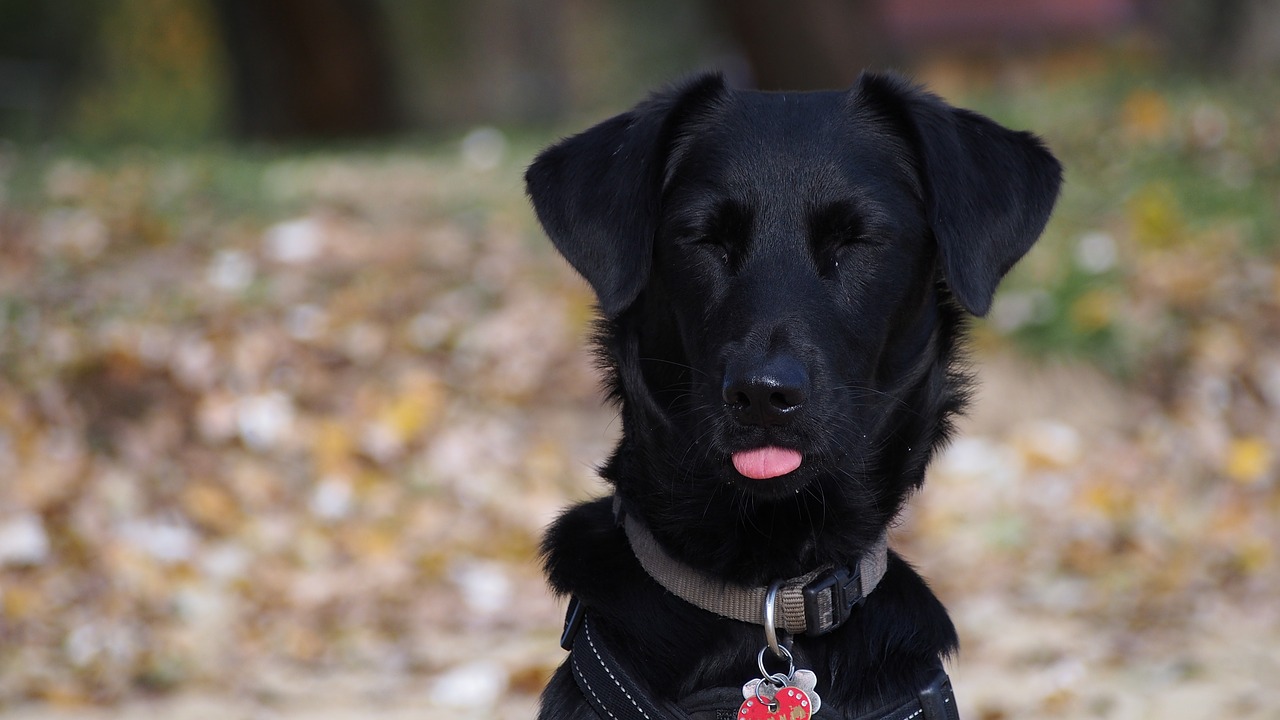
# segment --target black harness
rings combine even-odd
[[[741,688],[716,688],[695,693],[676,704],[651,698],[643,691],[641,686],[617,661],[601,637],[592,630],[585,607],[574,597],[570,602],[560,645],[570,652],[569,660],[573,676],[582,693],[601,720],[735,720],[742,697]],[[831,720],[960,720],[948,675],[939,667],[930,682],[911,696],[899,698],[868,714],[852,716],[824,706],[817,716]]]

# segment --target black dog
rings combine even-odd
[[[954,717],[954,701],[938,679],[941,660],[958,646],[954,626],[921,577],[880,543],[964,404],[967,385],[960,358],[966,312],[985,315],[998,282],[1041,233],[1057,197],[1062,168],[1036,137],[955,107],[891,75],[864,74],[848,92],[764,93],[728,89],[718,75],[701,76],[543,151],[527,171],[527,188],[541,223],[558,249],[595,289],[602,315],[596,340],[622,420],[622,440],[602,471],[616,495],[571,508],[549,529],[543,548],[553,589],[574,598],[567,641],[576,647],[544,692],[541,718],[766,717],[739,713],[744,684],[772,664],[774,691],[789,672],[786,659],[764,661],[765,629],[716,610],[681,589],[683,581],[760,593],[777,580],[814,609],[782,640],[797,667],[815,672],[822,717]],[[772,690],[757,700],[776,708]]]

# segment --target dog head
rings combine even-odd
[[[1039,237],[1058,194],[1061,166],[1036,138],[953,106],[893,76],[864,74],[850,91],[792,94],[731,91],[716,74],[699,77],[543,151],[525,177],[538,217],[557,248],[594,288],[603,318],[598,339],[623,416],[623,440],[605,471],[629,509],[643,517],[674,553],[725,575],[749,581],[856,552],[874,540],[899,510],[963,401],[963,380],[953,367],[964,313],[986,314],[999,280]]]

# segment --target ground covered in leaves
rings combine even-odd
[[[276,155],[118,151],[106,156],[0,147],[0,715],[17,718],[178,717],[423,717],[446,709],[474,717],[529,717],[540,687],[558,661],[559,602],[543,590],[535,556],[540,529],[564,503],[601,492],[592,472],[617,431],[582,343],[590,320],[590,294],[541,239],[519,190],[519,169],[534,147],[485,128],[443,148]],[[1280,202],[1280,112],[1246,93],[1111,82],[1103,87],[1029,90],[987,110],[1013,124],[1041,129],[1070,168],[1061,214],[975,337],[984,390],[963,435],[939,461],[892,543],[922,568],[953,612],[965,644],[952,669],[966,717],[1268,718],[1280,715],[1280,578],[1277,574],[1280,422],[1280,256],[1274,209]]]

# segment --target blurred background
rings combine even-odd
[[[737,85],[793,89],[848,86],[862,67],[899,67],[956,103],[1041,134],[1067,165],[1067,186],[1052,224],[973,332],[981,388],[972,412],[892,538],[894,547],[923,570],[952,612],[964,640],[952,670],[965,718],[1280,718],[1280,528],[1280,4],[1266,0],[543,0],[0,0],[0,718],[179,718],[533,717],[537,693],[557,663],[561,603],[544,591],[536,557],[540,530],[563,504],[603,492],[593,473],[618,431],[585,348],[592,296],[543,239],[522,196],[520,172],[541,145],[629,107],[653,86],[701,68],[722,68]]]

